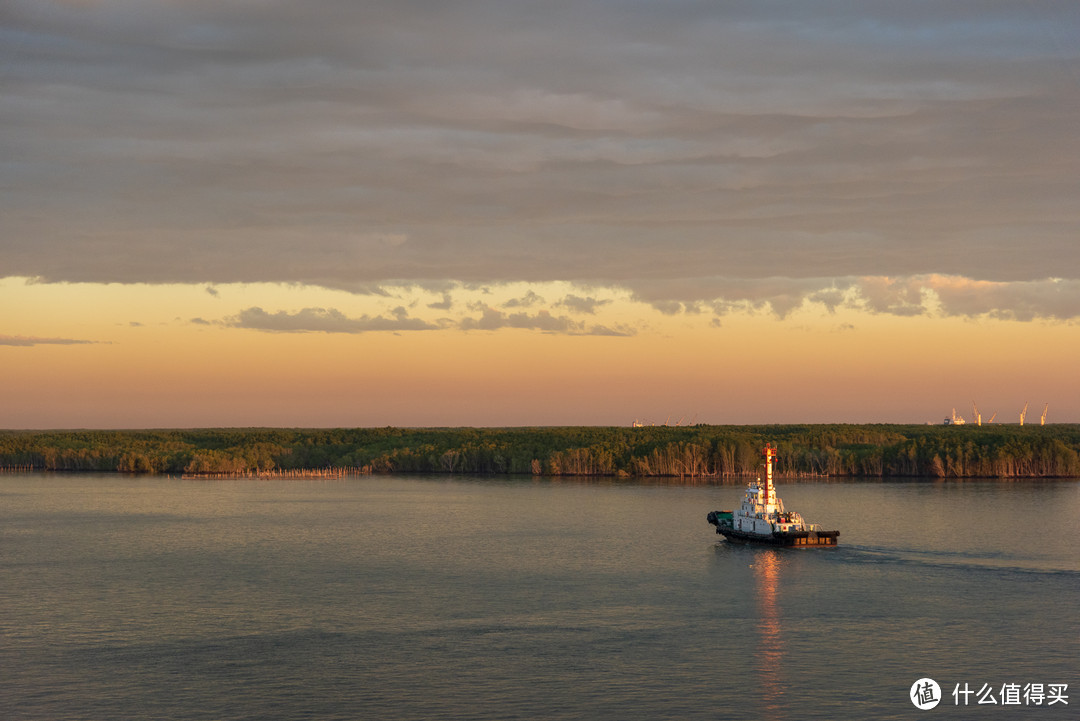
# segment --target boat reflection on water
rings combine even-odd
[[[760,697],[762,702],[763,718],[770,719],[780,718],[782,711],[782,698],[784,691],[781,672],[783,650],[777,598],[781,558],[779,550],[762,549],[757,555],[753,565],[758,597],[758,640],[755,663],[760,686]]]

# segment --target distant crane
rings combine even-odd
[[[1046,416],[1047,416],[1048,407],[1048,403],[1044,405],[1044,409],[1042,413],[1040,421],[1040,425],[1045,425]]]
[[[1020,413],[1020,425],[1023,426],[1024,424],[1027,411],[1030,402],[1026,402],[1024,407]]]
[[[979,412],[975,401],[972,401],[973,409],[973,418],[975,421],[977,426],[981,427],[982,423],[982,418]]]

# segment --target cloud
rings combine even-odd
[[[603,299],[599,300],[592,297],[582,297],[572,294],[568,294],[557,304],[566,307],[575,312],[585,314],[595,314],[598,307],[612,303],[611,299]]]
[[[19,336],[0,335],[0,346],[14,346],[27,347],[41,345],[73,345],[96,344],[100,342],[96,341],[61,338],[50,338]]]
[[[932,290],[923,278],[915,277],[902,279],[883,277],[860,278],[856,290],[856,298],[853,302],[872,312],[904,316],[922,315],[927,312],[927,303]]]
[[[450,293],[444,293],[441,301],[428,304],[428,308],[447,311],[451,309],[453,305],[452,298]]]
[[[532,290],[529,290],[525,295],[520,298],[511,299],[502,304],[507,308],[528,308],[538,304],[546,303],[544,299]]]
[[[686,278],[676,281],[632,281],[605,289],[632,304],[644,304],[665,315],[711,315],[717,322],[726,315],[740,313],[786,319],[801,311],[835,313],[842,311],[879,315],[936,318],[950,317],[981,318],[1026,322],[1035,320],[1066,321],[1080,320],[1080,281],[1053,278],[1036,281],[984,281],[958,276],[930,274],[904,277],[873,276],[830,278],[783,278],[748,279],[715,277]],[[442,317],[413,317],[403,305],[385,314],[350,317],[336,309],[310,308],[299,311],[270,313],[255,306],[217,324],[286,332],[349,332],[426,330],[456,328],[463,330],[525,329],[547,333],[578,335],[630,335],[637,331],[633,325],[589,322],[574,318],[579,315],[593,315],[617,301],[569,293],[550,308],[527,308],[543,303],[543,296],[559,286],[542,285],[495,306],[476,297],[499,290],[498,285],[446,291],[441,302],[422,304],[407,288],[387,285],[387,292],[403,299],[409,306],[447,312],[458,307],[461,312]],[[193,318],[191,323],[210,324],[203,318]],[[556,313],[556,308],[567,308],[570,313]]]
[[[692,277],[677,280],[637,281],[624,284],[633,299],[650,305],[663,314],[699,313],[709,309],[718,316],[733,312],[769,312],[781,317],[785,317],[808,301],[822,304],[831,310],[842,303],[851,284],[850,279],[794,278],[775,277],[759,279],[750,279],[719,277]]]
[[[541,310],[534,314],[524,312],[508,314],[490,307],[485,309],[479,318],[464,318],[458,326],[463,330],[497,330],[507,328],[535,330],[547,333],[573,335],[628,336],[635,334],[633,329],[622,327],[613,328],[597,324],[590,325],[576,321],[566,316],[553,316],[548,310]]]
[[[1037,281],[995,282],[974,280],[957,276],[933,275],[906,280],[907,288],[898,292],[911,300],[916,292],[930,296],[937,302],[943,315],[974,317],[987,316],[1005,320],[1030,321],[1039,318],[1055,320],[1072,320],[1080,318],[1080,281],[1053,278]]]
[[[302,18],[294,3],[116,2],[52,4],[11,0],[0,19],[0,61],[5,69],[0,211],[6,222],[0,269],[53,282],[193,283],[266,282],[301,283],[382,296],[385,284],[587,281],[611,285],[716,277],[740,280],[953,276],[992,282],[1040,282],[1047,277],[1080,280],[1077,102],[1079,16],[1064,3],[929,3],[912,0],[801,3],[591,2],[553,4],[540,14],[526,1],[323,3]],[[732,292],[735,305],[701,306],[701,298],[656,297],[655,306],[679,312],[768,307],[782,315],[804,296],[795,286],[788,293]],[[917,299],[896,297],[901,288],[867,288],[867,303],[879,312],[916,312]]]
[[[901,316],[980,317],[1019,321],[1080,319],[1080,281],[1057,278],[1028,281],[986,281],[951,275],[928,274],[903,277],[876,276],[808,279],[802,278],[732,279],[715,277],[687,279],[681,282],[665,281],[645,281],[624,284],[634,300],[646,303],[665,314],[700,313],[706,308],[719,317],[731,312],[771,313],[781,319],[810,304],[823,306],[829,313],[844,308],[871,313]]]
[[[272,332],[295,333],[315,332],[330,333],[360,333],[380,331],[406,331],[433,330],[439,327],[416,318],[410,318],[403,307],[396,308],[390,317],[364,315],[357,318],[350,318],[337,309],[308,308],[292,313],[281,311],[270,313],[259,307],[250,307],[225,320],[226,326]]]
[[[17,306],[40,320],[52,312],[64,325],[9,326],[10,332],[95,336],[61,304],[139,297],[155,302],[96,321],[116,334],[134,314],[185,325],[190,336],[290,334],[295,338],[372,338],[364,333],[445,330],[435,341],[465,328],[476,340],[614,335],[695,332],[712,324],[718,342],[743,332],[743,316],[786,328],[871,328],[892,317],[905,329],[938,334],[934,319],[1077,324],[1080,274],[1080,102],[1080,14],[1075,1],[879,0],[798,2],[419,0],[213,2],[209,0],[5,0],[0,11],[0,66],[3,70],[0,122],[0,276],[72,286],[11,291],[10,298],[61,305]],[[103,294],[79,283],[179,286]],[[28,338],[7,337],[2,345],[38,345]]]

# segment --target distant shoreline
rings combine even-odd
[[[408,473],[724,480],[755,475],[760,464],[760,447],[770,441],[778,448],[778,476],[787,478],[890,477],[933,478],[1047,478],[1080,476],[1080,424],[951,426],[884,424],[788,424],[784,425],[716,426],[433,428],[347,428],[329,429],[231,428],[136,430],[0,430],[0,469],[45,471],[155,473],[201,477],[213,474],[287,476],[320,474],[336,469],[339,474]]]

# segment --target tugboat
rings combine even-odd
[[[819,525],[806,523],[799,513],[785,511],[782,500],[775,494],[773,483],[773,460],[776,456],[776,450],[770,443],[764,448],[765,464],[765,483],[760,478],[748,484],[745,497],[739,509],[734,512],[727,510],[709,512],[707,521],[716,527],[716,533],[725,536],[729,541],[801,548],[808,547],[836,547],[839,530],[824,531]]]

